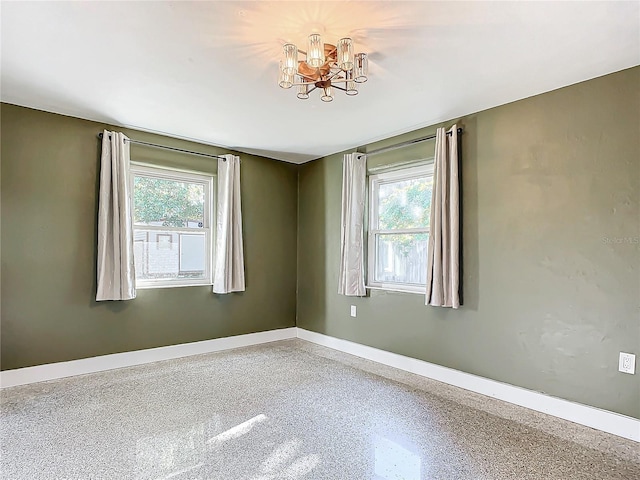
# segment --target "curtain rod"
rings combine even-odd
[[[194,155],[206,157],[211,158],[216,158],[226,160],[224,156],[210,154],[192,151],[184,149],[156,144],[135,140],[130,139],[126,139],[129,143],[142,145],[150,147],[179,152]],[[103,133],[100,133],[96,136],[101,139],[103,138]]]
[[[403,142],[393,145],[368,152],[366,152],[366,156],[376,155],[385,152],[405,147],[411,145],[434,139],[436,138],[436,134],[431,135],[413,140]],[[458,135],[463,133],[463,128],[458,128],[457,131]],[[451,135],[451,132],[447,132],[446,135]]]

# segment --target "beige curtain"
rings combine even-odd
[[[366,296],[364,278],[364,212],[366,193],[366,155],[358,153],[344,155],[343,168],[342,199],[341,232],[341,251],[338,290],[339,294],[350,296]]]
[[[240,160],[238,156],[226,155],[218,160],[216,240],[213,292],[222,294],[245,290],[244,261],[243,248],[241,202],[240,193]]]
[[[459,276],[460,268],[459,235],[460,231],[459,210],[458,134],[456,124],[447,133],[444,128],[439,128],[436,133],[434,181],[431,209],[426,290],[426,305],[457,308],[460,304],[459,295]]]
[[[129,173],[130,157],[128,137],[121,133],[104,130],[102,142],[98,222],[97,269],[97,301],[112,300],[128,300],[136,297],[133,241],[133,232],[131,186]]]

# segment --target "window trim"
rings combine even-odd
[[[148,289],[196,286],[208,286],[213,285],[213,271],[215,236],[215,210],[216,206],[215,199],[215,175],[206,173],[197,172],[162,166],[158,166],[135,162],[131,162],[130,169],[130,176],[132,215],[135,210],[135,202],[134,179],[136,175],[160,179],[203,184],[205,194],[203,224],[203,228],[185,227],[173,227],[169,229],[163,226],[143,225],[136,225],[133,220],[133,231],[140,230],[144,231],[155,230],[179,232],[192,232],[205,233],[205,278],[199,279],[188,278],[180,279],[136,279],[136,289]]]
[[[369,207],[367,241],[367,278],[366,289],[381,290],[406,293],[425,293],[426,284],[416,284],[389,282],[376,282],[375,277],[377,241],[376,236],[382,234],[423,233],[429,234],[430,227],[392,230],[376,229],[378,216],[378,205],[375,200],[380,185],[423,176],[434,176],[434,161],[416,166],[409,166],[385,172],[369,175]]]

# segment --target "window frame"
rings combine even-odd
[[[213,271],[215,236],[215,175],[206,173],[137,162],[132,161],[130,165],[131,205],[133,217],[135,210],[135,177],[140,176],[180,182],[204,184],[204,198],[203,227],[172,227],[145,225],[135,225],[135,219],[132,219],[134,237],[136,231],[144,231],[155,230],[164,232],[169,231],[176,233],[192,233],[205,234],[205,274],[203,279],[186,278],[178,279],[135,279],[136,289],[147,289],[195,286],[208,286],[213,285]],[[181,244],[180,237],[177,243]]]
[[[367,241],[367,289],[393,291],[400,292],[425,294],[426,284],[384,282],[375,281],[376,276],[377,244],[377,236],[387,234],[398,234],[409,233],[414,234],[425,233],[430,235],[430,227],[405,229],[383,229],[373,228],[378,226],[378,208],[377,195],[380,185],[427,176],[434,177],[434,161],[419,165],[402,167],[392,170],[370,175],[368,184],[369,190],[368,200],[369,206]]]

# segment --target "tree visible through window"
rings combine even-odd
[[[423,166],[370,176],[370,213],[369,252],[369,285],[373,286],[414,290],[420,290],[426,281],[426,264],[433,179],[432,166]]]
[[[134,220],[136,224],[142,224],[151,225],[159,223],[163,226],[176,227],[187,227],[190,223],[197,222],[202,223],[204,218],[204,206],[205,198],[204,185],[144,176],[134,176]]]

